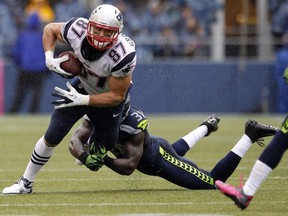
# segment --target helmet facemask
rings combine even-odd
[[[119,28],[115,27],[111,27],[103,25],[89,21],[88,25],[87,34],[87,38],[89,43],[95,48],[99,50],[103,50],[107,49],[111,47],[115,44],[120,33]]]

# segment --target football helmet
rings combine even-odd
[[[114,6],[107,4],[102,4],[95,8],[92,12],[89,19],[87,31],[87,38],[89,43],[95,48],[99,50],[104,50],[109,48],[115,44],[120,33],[123,27],[123,18],[122,14],[119,9]]]

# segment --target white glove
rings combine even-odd
[[[73,88],[71,84],[68,82],[67,81],[66,85],[70,91],[67,91],[62,89],[58,87],[56,87],[53,89],[57,92],[56,93],[52,93],[52,95],[59,98],[54,101],[51,103],[55,105],[55,109],[58,109],[68,107],[86,105],[86,107],[89,103],[89,100],[90,96],[88,95],[83,95],[77,92],[75,88]]]
[[[60,64],[63,62],[68,60],[69,58],[69,56],[67,55],[65,55],[59,58],[54,58],[53,55],[54,55],[53,51],[46,51],[45,54],[45,62],[48,69],[53,71],[61,76],[65,78],[71,78],[74,76],[66,72],[62,69],[60,68]]]

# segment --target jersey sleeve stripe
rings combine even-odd
[[[68,31],[70,27],[74,22],[77,18],[74,17],[68,21],[64,26],[63,35],[62,35],[64,40],[65,40],[66,43],[70,44],[68,38],[67,39]]]
[[[129,54],[121,61],[115,66],[112,68],[111,72],[117,71],[123,68],[127,65],[132,62],[136,55],[136,54],[135,50],[134,52],[132,52]]]

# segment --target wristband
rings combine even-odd
[[[88,106],[89,104],[90,96],[88,95],[82,95],[81,100],[81,105],[85,105]]]
[[[114,163],[114,159],[107,156],[104,158],[104,163],[107,167],[111,167]]]
[[[53,59],[54,57],[54,51],[48,50],[49,51],[45,51],[45,58],[48,59]]]
[[[88,153],[84,152],[79,156],[78,160],[79,159],[82,163],[82,164],[86,164],[86,160],[89,155]]]

